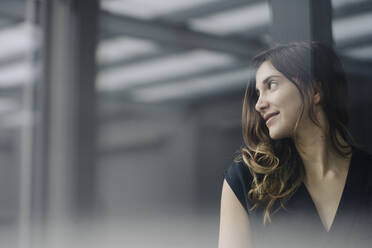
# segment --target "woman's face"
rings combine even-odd
[[[255,108],[264,119],[270,135],[271,139],[278,139],[292,137],[293,131],[297,120],[301,112],[303,104],[300,93],[296,86],[277,70],[273,66],[270,61],[264,61],[259,67],[256,73],[256,87],[258,98]]]

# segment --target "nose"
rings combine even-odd
[[[260,96],[257,101],[256,106],[255,104],[255,109],[259,112],[261,112],[268,107],[268,102]]]

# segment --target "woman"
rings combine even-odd
[[[255,76],[248,85],[243,104],[243,131],[244,145],[241,149],[241,154],[225,173],[225,179],[222,187],[219,248],[258,247],[333,247],[369,247],[371,241],[369,237],[372,233],[371,211],[372,199],[372,156],[354,147],[347,128],[348,121],[347,108],[347,81],[340,62],[332,49],[320,43],[294,43],[275,47],[259,54],[253,60]]]

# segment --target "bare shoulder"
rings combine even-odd
[[[251,228],[248,214],[241,204],[228,183],[225,179],[222,187],[221,200],[220,219],[219,242],[219,248],[228,248],[252,247],[251,242]]]

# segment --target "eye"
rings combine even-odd
[[[268,89],[273,89],[277,88],[278,84],[276,81],[270,81],[268,84]]]

